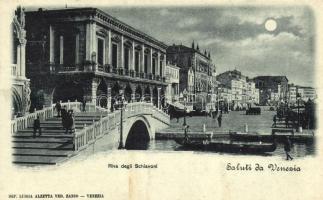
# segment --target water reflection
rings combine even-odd
[[[147,146],[147,150],[154,151],[187,151],[189,150],[182,147],[173,140],[150,140]],[[313,155],[315,155],[315,142],[310,142],[306,143],[294,143],[289,154],[293,157],[303,157]],[[271,153],[260,154],[260,156],[278,156],[285,157],[284,145],[280,143],[278,143],[275,151]],[[232,155],[246,155],[246,154],[236,153],[213,152],[200,151],[197,151],[195,152],[204,153],[214,154],[225,155],[229,154]],[[255,155],[253,154],[248,154],[249,155]]]

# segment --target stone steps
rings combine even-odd
[[[59,162],[61,162],[73,155],[74,150],[73,139],[73,135],[69,134],[65,134],[65,130],[62,126],[61,118],[54,117],[41,122],[41,127],[42,135],[38,137],[38,130],[34,139],[33,136],[33,128],[29,127],[16,133],[12,135],[13,163],[26,166],[49,165],[54,165]],[[85,113],[75,113],[75,125],[76,131],[83,129],[85,124],[89,126],[95,121],[99,121],[101,114],[90,112]]]
[[[22,156],[19,155],[15,156],[14,157],[13,163],[17,164],[30,165],[54,165],[66,159],[65,157],[58,157],[42,156],[38,156],[20,155]]]
[[[15,139],[11,141],[14,143],[61,143],[63,144],[67,142],[71,142],[72,137],[70,138],[62,138],[46,137],[37,137],[35,138],[29,137],[27,138],[13,138]]]
[[[60,142],[42,143],[33,142],[15,143],[17,142],[13,143],[13,148],[20,149],[28,149],[26,148],[33,149],[61,149],[59,148],[66,149],[71,149],[73,148],[73,144],[70,142],[64,142],[66,143]]]
[[[70,151],[58,150],[50,150],[50,151],[46,149],[31,149],[27,151],[24,149],[15,149],[15,153],[14,151],[13,155],[18,156],[34,156],[57,157],[68,157],[70,153]]]

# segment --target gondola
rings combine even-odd
[[[256,142],[245,142],[229,140],[223,140],[219,141],[213,140],[192,140],[188,138],[178,138],[174,140],[179,144],[185,149],[190,150],[195,150],[210,151],[221,152],[240,153],[261,154],[275,151],[277,146],[274,142],[270,143]]]
[[[230,138],[231,139],[235,141],[241,141],[256,142],[260,142],[258,141],[265,142],[273,142],[274,138],[273,135],[261,135],[255,132],[250,132],[246,133],[242,132],[231,132],[230,130],[229,134]]]

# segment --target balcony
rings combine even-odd
[[[114,77],[116,78],[120,77],[121,78],[142,79],[161,82],[165,83],[166,81],[166,77],[163,77],[159,75],[155,75],[151,73],[146,73],[134,71],[133,69],[116,68],[109,64],[103,65],[99,65],[93,62],[89,61],[83,64],[73,65],[60,65],[50,64],[46,67],[42,68],[38,66],[33,66],[34,70],[33,70],[35,73],[40,72],[50,72],[51,74],[60,73],[69,73],[73,72],[78,73],[86,73],[84,72],[93,73],[104,73],[108,76]]]

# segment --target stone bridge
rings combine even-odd
[[[170,120],[169,116],[151,103],[141,102],[130,103],[122,109],[111,112],[92,103],[87,103],[86,108],[86,112],[81,112],[81,102],[68,102],[62,104],[68,110],[74,110],[75,114],[75,133],[72,135],[66,134],[61,123],[61,118],[57,118],[54,106],[48,107],[42,109],[18,118],[14,118],[11,123],[11,131],[13,138],[14,157],[13,162],[23,164],[55,164],[74,155],[82,152],[95,151],[104,151],[116,149],[120,147],[127,149],[136,149],[141,150],[146,148],[149,140],[154,139],[156,132],[169,126]],[[41,123],[42,135],[33,139],[33,121],[39,116]]]
[[[168,115],[151,104],[153,103],[139,102],[130,103],[124,108],[111,113],[109,112],[98,121],[94,123],[90,126],[76,132],[76,135],[74,139],[75,150],[78,151],[84,148],[89,144],[92,144],[96,140],[107,134],[109,135],[107,144],[108,143],[113,145],[109,148],[113,148],[120,147],[128,149],[144,149],[144,145],[151,139],[154,139],[156,131],[169,127],[170,119]],[[102,112],[103,116],[106,112]]]

